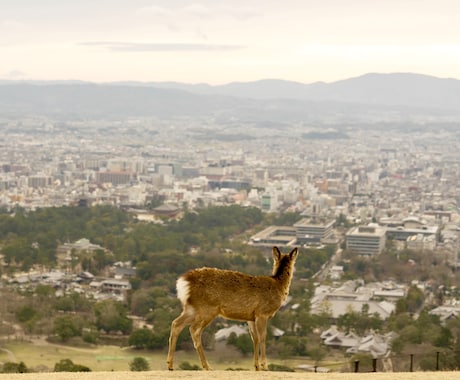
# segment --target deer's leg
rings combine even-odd
[[[267,325],[268,319],[264,316],[256,318],[255,323],[255,327],[256,333],[259,339],[260,351],[260,369],[262,370],[266,370],[268,369],[267,365],[266,350],[266,341]]]
[[[248,321],[247,323],[249,327],[249,329],[250,335],[253,341],[254,362],[254,366],[256,371],[260,370],[259,365],[259,353],[260,343],[259,336],[257,331],[256,326],[254,321]]]
[[[194,316],[191,310],[184,309],[180,316],[173,321],[171,325],[171,330],[169,340],[169,346],[167,360],[168,369],[173,371],[173,363],[177,340],[180,333],[186,325],[193,323]]]
[[[214,316],[205,316],[207,317],[200,316],[200,318],[196,318],[190,326],[190,333],[193,340],[194,346],[197,352],[202,365],[203,369],[208,370],[212,370],[205,356],[204,350],[202,346],[202,340],[201,338],[203,329],[214,319]]]

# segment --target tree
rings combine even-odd
[[[286,358],[292,356],[307,356],[307,338],[302,338],[298,336],[285,336],[287,335],[280,337],[278,341],[282,346],[279,351],[279,357]]]
[[[309,356],[314,360],[316,365],[318,365],[320,361],[324,359],[326,357],[327,353],[327,351],[322,347],[320,345],[309,350]]]
[[[72,292],[56,299],[54,305],[55,309],[66,312],[87,312],[92,310],[91,301],[83,295],[76,292]]]
[[[149,329],[147,328],[141,328],[143,329],[138,329],[133,331],[130,336],[127,343],[137,349],[149,348],[151,347],[154,336],[153,332]]]
[[[47,298],[51,298],[53,297],[55,293],[55,289],[53,287],[48,285],[38,284],[35,289],[35,294],[41,299]]]
[[[39,320],[41,319],[41,316],[39,312],[32,307],[28,305],[23,305],[16,313],[17,320],[24,324],[24,326],[27,332],[30,333],[34,330],[34,328]]]
[[[155,291],[151,288],[147,289],[140,289],[134,292],[131,297],[131,312],[135,315],[140,316],[144,316],[156,306],[156,298],[157,296]],[[164,297],[164,290],[162,290],[162,294],[160,296]]]
[[[62,341],[66,341],[73,337],[81,335],[81,327],[82,321],[78,321],[70,316],[64,316],[60,317],[57,317],[54,322],[54,330],[55,334],[59,336]]]
[[[150,366],[148,362],[145,358],[141,357],[135,357],[131,363],[130,361],[130,370],[133,371],[146,371],[150,370]]]
[[[106,300],[95,304],[94,309],[96,316],[96,326],[101,329],[107,332],[115,332],[119,331],[125,334],[129,334],[132,329],[132,322],[127,316],[127,312],[125,307],[119,302],[111,300]]]
[[[411,286],[408,291],[407,298],[406,296],[407,302],[408,312],[410,313],[414,313],[418,312],[423,305],[424,301],[424,294],[422,290],[415,286]]]
[[[35,309],[28,305],[25,305],[19,309],[16,313],[16,316],[19,322],[24,322],[22,323],[28,322],[37,317],[38,313]]]
[[[242,334],[238,337],[234,332],[232,333],[231,333],[227,340],[227,345],[231,345],[235,346],[243,355],[249,354],[248,353],[252,352],[253,348],[253,343],[249,334]]]

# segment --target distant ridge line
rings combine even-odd
[[[266,79],[250,82],[235,82],[223,85],[191,84],[172,82],[121,82],[99,83],[79,81],[0,81],[0,111],[9,113],[14,112],[41,112],[55,114],[126,115],[134,115],[143,116],[154,115],[162,117],[207,115],[229,113],[233,115],[248,111],[250,119],[266,109],[278,110],[278,114],[273,116],[280,119],[292,117],[303,118],[314,113],[361,112],[337,105],[350,104],[372,107],[412,108],[411,113],[416,113],[416,109],[434,114],[449,114],[460,115],[460,80],[412,73],[392,73],[386,74],[370,73],[361,76],[329,83],[319,82],[308,84],[277,79]]]

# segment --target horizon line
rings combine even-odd
[[[331,84],[343,81],[360,78],[371,75],[413,75],[423,77],[429,77],[444,80],[442,79],[453,80],[460,80],[460,78],[450,77],[443,77],[430,74],[421,73],[406,71],[407,72],[398,71],[393,72],[368,72],[360,75],[347,77],[331,81],[318,80],[311,82],[305,82],[294,80],[278,78],[274,77],[272,78],[269,77],[244,81],[237,80],[216,84],[212,84],[204,81],[198,82],[187,82],[171,80],[151,81],[133,80],[127,79],[123,80],[101,81],[95,81],[79,79],[41,79],[21,78],[17,79],[13,78],[4,78],[0,77],[0,85],[4,85],[4,82],[13,83],[36,83],[49,84],[47,83],[63,84],[71,82],[74,84],[94,84],[99,85],[122,84],[138,84],[142,85],[157,84],[181,84],[195,86],[204,85],[212,87],[217,87],[232,84],[236,84],[253,83],[267,81],[276,81],[293,83],[307,85],[318,83]]]

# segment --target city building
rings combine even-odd
[[[249,243],[250,245],[265,246],[288,246],[296,244],[296,228],[287,226],[270,226],[256,234],[251,237]]]
[[[130,183],[135,178],[135,174],[133,172],[121,171],[101,171],[96,173],[96,183],[110,183],[115,186],[118,185]]]
[[[301,244],[317,243],[322,242],[328,238],[333,234],[333,228],[336,220],[328,220],[323,218],[315,217],[308,217],[302,219],[294,224],[296,231],[297,244],[303,245]]]
[[[346,233],[346,249],[358,253],[361,255],[372,256],[380,254],[385,247],[386,239],[386,228],[375,225],[371,225],[367,226],[359,226],[353,228]]]
[[[28,183],[29,187],[36,188],[43,188],[51,186],[52,182],[52,178],[48,176],[35,175],[33,176],[29,176],[28,179]]]
[[[440,230],[439,223],[434,219],[428,221],[417,216],[410,216],[401,219],[395,218],[379,218],[379,225],[385,226],[387,231],[387,237],[390,237],[396,240],[407,241],[411,236],[421,235],[424,237],[434,237],[437,242],[439,239]]]

